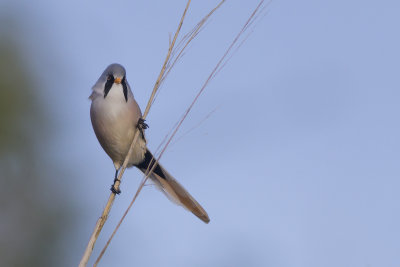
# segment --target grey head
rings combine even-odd
[[[95,92],[89,97],[93,100],[94,94],[102,94],[106,98],[114,84],[121,84],[123,88],[123,92],[126,103],[128,100],[128,95],[130,92],[130,88],[126,78],[126,71],[124,67],[119,64],[115,63],[108,66],[104,71],[92,89]]]
[[[126,71],[124,67],[121,65],[117,63],[113,63],[115,64],[110,64],[105,70],[102,75],[103,76],[107,77],[109,75],[113,75],[115,79],[116,78],[118,77],[120,78],[124,77],[126,75]]]

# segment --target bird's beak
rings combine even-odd
[[[121,84],[121,78],[115,78],[114,83]]]

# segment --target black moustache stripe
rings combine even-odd
[[[110,77],[109,75],[105,84],[104,93],[104,97],[105,99],[107,95],[111,89],[112,86],[114,82],[114,78],[111,74]]]
[[[121,82],[123,87],[123,91],[126,102],[128,101],[128,91],[125,77],[124,76],[122,82]]]

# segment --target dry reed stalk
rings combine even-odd
[[[168,139],[162,150],[157,158],[155,162],[157,163],[160,159],[172,140],[175,135],[202,93],[209,83],[215,76],[225,65],[227,59],[228,60],[231,58],[226,59],[229,54],[235,46],[240,38],[259,15],[260,8],[261,8],[265,0],[261,0],[247,20],[242,28],[232,42],[216,65],[210,74],[187,109],[177,124],[174,130]],[[132,200],[107,242],[96,261],[94,265],[95,267],[98,264],[119,228],[135,201],[145,184],[147,180],[149,175],[153,170],[157,166],[154,163],[151,170],[147,170],[143,177],[142,181],[134,196]],[[182,50],[186,48],[187,44],[182,48]],[[216,10],[212,10],[211,13],[215,11]],[[148,165],[151,166],[152,162]],[[224,2],[223,0],[220,4]]]
[[[80,262],[79,267],[84,267],[86,266],[91,255],[96,241],[107,219],[116,196],[115,193],[111,193],[104,209],[101,216],[98,220],[96,224],[87,246]],[[173,40],[170,44],[167,55],[157,80],[155,84],[151,95],[142,118],[145,119],[149,111],[154,98],[157,91],[161,83],[163,77],[173,49],[178,35],[181,29],[185,16],[190,4],[191,0],[188,0]],[[131,154],[139,136],[139,131],[137,131],[135,135],[120,172],[114,186],[118,190],[123,175],[129,161],[130,154]],[[96,261],[95,266],[98,265]]]
[[[170,40],[170,44],[167,56],[155,85],[151,96],[149,100],[145,111],[143,117],[145,119],[154,100],[154,98],[160,86],[175,64],[181,57],[184,51],[188,45],[197,35],[204,25],[207,20],[226,0],[223,0],[202,19],[189,34],[185,35],[181,42],[186,39],[187,39],[185,44],[176,57],[170,57],[174,52],[174,45],[181,28],[185,15],[191,1],[189,0],[182,16],[181,21],[175,34],[172,44]],[[115,234],[129,210],[131,206],[132,206],[148,178],[148,177],[156,166],[156,164],[149,163],[149,166],[153,165],[153,168],[151,170],[147,170],[141,183],[131,203],[113,232],[111,236],[104,247],[93,266],[97,266],[102,257]],[[125,161],[123,167],[116,183],[116,188],[119,188],[119,181],[126,167]],[[138,132],[137,132],[132,143],[131,150],[136,142],[138,136]],[[170,64],[172,58],[174,58],[173,62],[174,63]],[[116,196],[113,194],[111,194],[110,198]],[[159,158],[154,162],[158,163]],[[160,155],[165,151],[164,148]],[[127,159],[130,153],[128,152]]]

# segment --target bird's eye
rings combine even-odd
[[[112,78],[111,74],[110,76],[109,74],[107,77],[107,80],[111,80]]]

